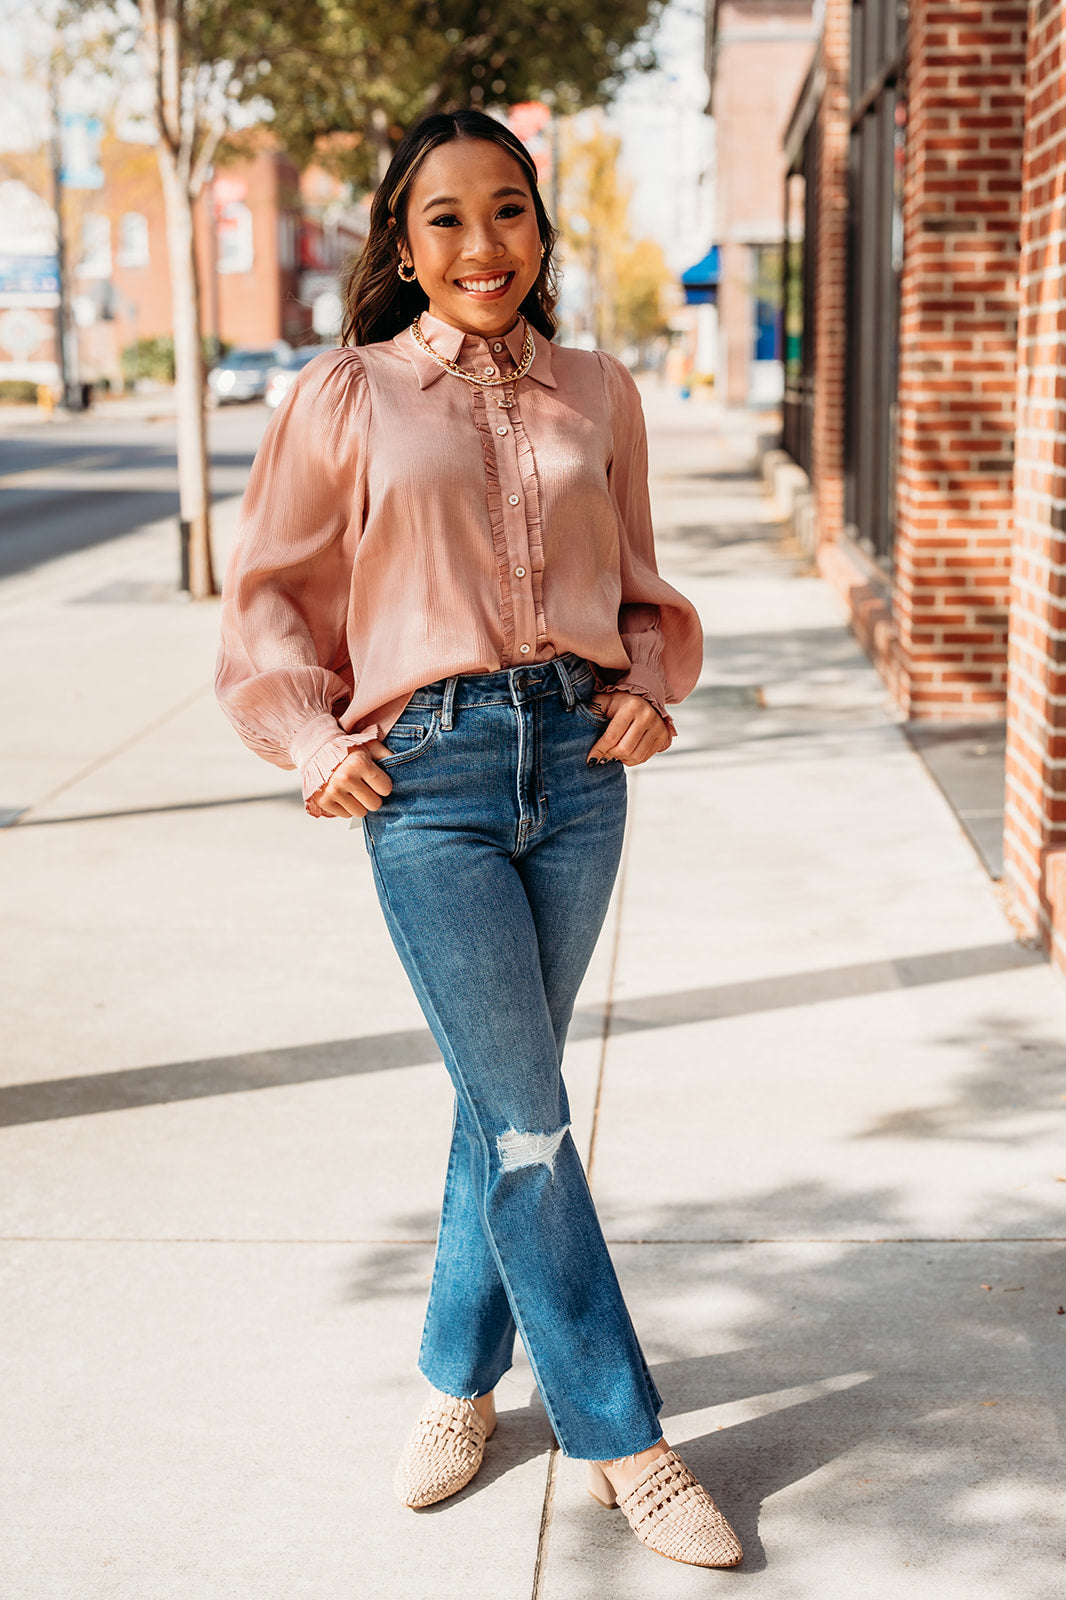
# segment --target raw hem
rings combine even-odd
[[[513,1363],[510,1363],[500,1371],[499,1376],[491,1383],[484,1387],[476,1387],[471,1391],[467,1385],[455,1386],[440,1383],[428,1373],[420,1360],[418,1364],[418,1371],[433,1388],[454,1398],[467,1399],[474,1399],[491,1393],[506,1373],[512,1369]]]

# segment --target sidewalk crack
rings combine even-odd
[[[542,1584],[546,1569],[550,1532],[553,1516],[555,1491],[558,1473],[559,1447],[554,1443],[550,1451],[544,1497],[538,1536],[537,1553],[530,1600],[541,1600]]]
[[[608,1043],[611,1031],[616,979],[620,953],[628,863],[634,827],[638,781],[635,774],[630,774],[627,821],[616,887],[617,908],[607,980],[600,1038],[600,1048],[591,1128],[586,1163],[586,1176],[591,1186],[593,1167],[605,1076]]]
[[[178,715],[208,691],[208,686],[200,684],[193,693],[169,708],[135,733],[92,761],[44,795],[18,811],[6,814],[6,819],[0,826],[9,830],[19,827],[30,814],[40,809],[96,772],[162,726],[173,717]]]

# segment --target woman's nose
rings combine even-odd
[[[504,249],[503,242],[494,226],[489,224],[471,227],[464,242],[462,254],[464,258],[485,259],[500,255]]]

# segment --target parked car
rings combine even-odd
[[[291,351],[285,360],[272,367],[268,375],[264,396],[265,402],[269,408],[276,408],[291,388],[299,371],[312,359],[329,349],[336,348],[335,344],[320,344],[298,348]]]
[[[270,371],[288,356],[289,346],[282,341],[266,347],[236,347],[223,357],[208,375],[208,387],[218,402],[259,399],[264,396]]]

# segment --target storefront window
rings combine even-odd
[[[782,360],[782,320],[783,298],[782,250],[779,244],[752,246],[753,270],[752,296],[754,311],[754,334],[753,359],[760,362]]]
[[[902,262],[902,187],[906,117],[904,54],[906,7],[897,0],[852,0],[851,137],[849,151],[848,352],[845,446],[845,516],[857,541],[887,568],[891,565],[894,540],[897,403],[899,279]]]
[[[150,265],[150,257],[148,223],[145,216],[136,212],[126,212],[119,220],[119,240],[116,262],[119,267],[130,269],[142,268]]]
[[[80,236],[80,251],[76,271],[80,278],[109,279],[112,271],[111,230],[110,219],[103,213],[89,212],[82,220]]]

